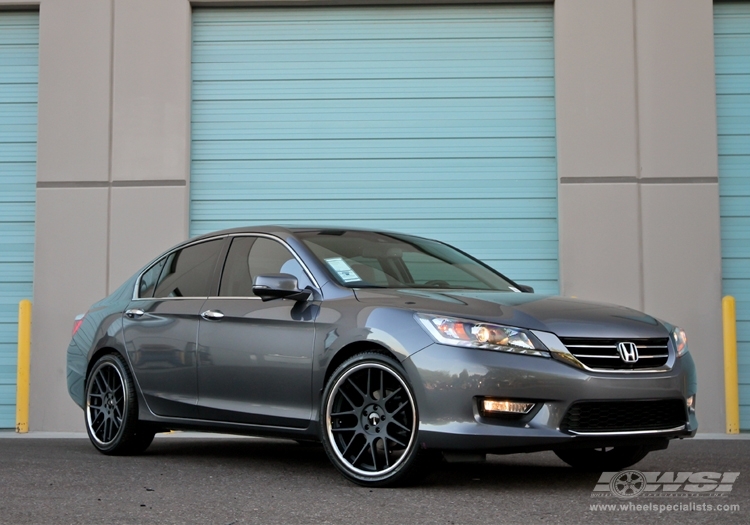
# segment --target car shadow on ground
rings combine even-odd
[[[181,463],[209,464],[215,467],[234,468],[253,470],[262,469],[268,472],[283,471],[289,475],[313,478],[311,482],[319,482],[326,478],[335,483],[347,483],[337,472],[328,459],[322,446],[318,444],[301,444],[294,441],[238,438],[203,439],[157,438],[154,443],[140,458],[157,458],[167,461],[171,458],[179,458]],[[566,465],[550,451],[530,454],[489,455],[484,463],[449,463],[443,460],[432,464],[418,485],[422,487],[453,487],[470,486],[479,483],[484,487],[493,486],[520,492],[543,485],[551,490],[584,488],[590,492],[599,477],[598,473],[576,471]]]

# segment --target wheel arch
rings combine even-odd
[[[131,367],[127,358],[122,352],[115,348],[106,346],[101,348],[100,348],[93,352],[88,362],[85,377],[84,388],[88,381],[91,371],[93,367],[100,358],[104,355],[111,354],[115,354],[120,356],[124,361],[126,365],[129,369]],[[131,369],[130,371],[131,375],[133,375]]]
[[[337,351],[328,363],[324,377],[323,388],[325,388],[333,373],[338,367],[348,359],[360,353],[367,352],[372,352],[379,353],[392,358],[398,362],[402,361],[397,354],[382,344],[370,341],[357,341],[348,344]]]

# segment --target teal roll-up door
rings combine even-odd
[[[0,428],[11,428],[15,426],[18,303],[22,299],[32,299],[32,286],[34,242],[36,160],[38,52],[38,13],[0,11]]]
[[[735,296],[737,303],[737,321],[740,409],[740,427],[744,430],[750,430],[750,3],[715,4],[714,10],[719,163],[723,288],[723,294]]]
[[[195,235],[220,228],[263,223],[344,225],[392,230],[439,238],[478,256],[515,279],[548,293],[558,292],[558,247],[553,32],[552,5],[435,7],[226,9],[196,9],[193,14],[191,233]]]

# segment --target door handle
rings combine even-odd
[[[144,315],[145,312],[142,309],[136,308],[132,309],[130,309],[126,310],[125,314],[128,318],[132,319],[139,318]]]
[[[206,320],[218,320],[223,319],[224,315],[221,311],[215,310],[207,310],[207,311],[202,312],[201,317]]]

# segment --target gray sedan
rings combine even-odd
[[[440,242],[402,234],[348,229],[257,227],[221,231],[192,239],[160,255],[110,295],[76,318],[67,356],[69,393],[84,412],[85,425],[93,445],[103,454],[136,454],[148,448],[156,432],[183,429],[279,437],[322,443],[332,463],[350,480],[365,486],[388,486],[413,481],[442,455],[552,451],[576,469],[620,470],[641,460],[649,451],[666,448],[670,439],[695,435],[696,372],[683,330],[632,309],[536,294],[458,249]]]

